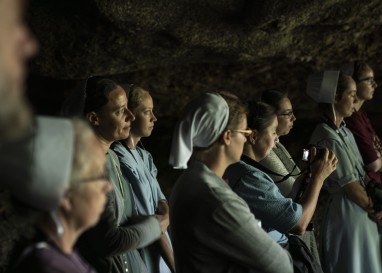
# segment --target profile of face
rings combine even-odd
[[[241,131],[245,131],[247,128],[247,118],[245,114],[243,114],[240,120],[241,120],[237,126],[237,129],[231,130],[231,140],[229,150],[231,164],[239,161],[243,152],[245,142],[246,143],[247,139],[246,135]]]
[[[157,120],[157,119],[153,112],[153,100],[151,96],[148,92],[145,92],[143,97],[139,104],[133,111],[135,116],[135,120],[133,121],[131,130],[133,135],[140,137],[146,137],[150,136],[154,128],[154,124]]]
[[[109,142],[112,142],[120,140],[125,139],[129,136],[132,122],[135,118],[131,111],[127,107],[128,103],[128,99],[125,91],[121,86],[117,86],[117,87],[109,93],[107,97],[108,101],[107,104],[102,107],[101,110],[96,113],[92,112],[87,114],[87,117],[92,125],[97,135]]]
[[[361,100],[365,101],[370,100],[372,99],[376,88],[377,88],[377,84],[374,80],[374,73],[370,66],[365,66],[360,72],[359,78],[357,80],[357,97]]]
[[[278,121],[276,116],[275,114],[271,121],[269,126],[267,127],[261,132],[256,133],[254,137],[253,150],[254,153],[256,157],[256,160],[259,161],[263,159],[267,156],[268,156],[271,151],[275,145],[278,141],[277,129],[278,125]]]
[[[30,111],[23,97],[24,85],[26,70],[26,61],[37,52],[37,44],[25,24],[22,17],[22,0],[0,0],[0,138],[17,137],[20,133],[30,122]]]
[[[336,112],[341,118],[343,118],[351,116],[355,110],[355,106],[358,101],[356,94],[356,84],[354,80],[350,77],[346,75],[346,88],[344,92],[343,92],[341,96],[336,96],[334,104]]]
[[[278,124],[277,131],[276,131],[278,136],[280,136],[287,135],[293,127],[293,124],[296,119],[293,112],[293,108],[290,100],[288,97],[284,97],[280,102],[278,106],[277,116]]]
[[[107,178],[107,173],[105,173],[105,168],[106,158],[101,145],[94,135],[83,145],[89,145],[89,149],[85,149],[91,153],[86,157],[90,160],[86,163],[86,167],[82,174],[82,177],[72,186],[67,191],[65,200],[67,200],[67,208],[73,223],[75,223],[75,228],[79,230],[84,230],[89,228],[97,223],[105,207],[107,199],[107,193],[112,190],[112,185]]]

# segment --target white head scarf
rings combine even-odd
[[[1,147],[1,151],[6,153],[0,156],[0,165],[2,169],[0,172],[1,181],[0,186],[8,189],[15,198],[32,207],[46,211],[52,211],[58,208],[59,204],[68,185],[72,168],[73,159],[74,131],[71,120],[65,119],[42,117],[38,117],[34,129],[33,136],[15,145],[10,145],[7,147]]]
[[[207,147],[214,143],[226,127],[228,122],[229,114],[229,108],[227,103],[223,97],[215,93],[205,93],[194,100],[190,102],[186,108],[182,118],[177,124],[173,136],[169,162],[175,169],[187,169],[187,163],[191,156],[193,151],[193,147],[198,147],[202,148]]]
[[[319,103],[334,103],[340,71],[322,71],[310,75],[308,79],[307,88],[306,92],[314,100]]]

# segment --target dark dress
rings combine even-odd
[[[347,126],[353,134],[359,150],[362,157],[365,165],[367,165],[373,162],[379,158],[377,151],[382,154],[381,142],[376,134],[370,121],[365,111],[359,110],[349,117],[345,119]],[[380,183],[381,183],[381,177],[379,172],[375,172],[367,171],[367,175],[371,178]]]
[[[76,251],[70,254],[65,253],[58,249],[54,244],[46,242],[40,242],[29,247],[24,251],[19,261],[16,266],[12,271],[14,273],[22,272],[57,273],[96,273],[96,271],[80,257]]]

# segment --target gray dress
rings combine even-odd
[[[381,240],[376,223],[369,219],[367,212],[347,197],[343,187],[350,183],[363,183],[364,172],[362,159],[355,142],[353,135],[348,129],[343,126],[337,132],[327,125],[323,123],[318,125],[314,131],[310,141],[311,144],[322,146],[326,146],[334,152],[338,160],[337,168],[327,179],[324,186],[326,187],[330,195],[324,216],[321,229],[321,247],[322,267],[326,273],[363,273],[365,272],[382,273],[381,256]]]
[[[226,183],[201,162],[191,159],[189,166],[177,181],[170,199],[170,218],[172,226],[172,235],[177,273],[189,273],[193,272],[206,273],[231,273],[256,272],[271,273],[269,272],[292,273],[293,269],[289,255],[259,227],[258,222],[250,211],[245,201],[232,191]]]

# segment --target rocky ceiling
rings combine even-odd
[[[380,47],[382,40],[382,1],[378,0],[267,0],[94,0],[30,0],[28,11],[28,20],[40,43],[40,52],[31,65],[32,79],[29,83],[29,93],[38,113],[56,114],[68,91],[82,85],[81,80],[91,75],[107,75],[123,81],[140,85],[150,90],[154,100],[159,124],[152,138],[155,143],[153,154],[162,170],[167,168],[167,155],[174,121],[189,98],[203,91],[230,90],[244,99],[265,88],[279,88],[289,91],[298,119],[290,137],[290,145],[302,145],[307,140],[314,125],[311,120],[315,107],[304,94],[307,76],[313,69],[338,68],[338,64],[359,59],[366,60],[374,68],[377,81],[382,81],[381,52]],[[380,125],[382,93],[377,92],[374,100],[365,106],[374,114],[370,117]],[[161,179],[161,184],[172,179],[166,177]],[[45,103],[47,95],[50,102]]]
[[[31,25],[39,39],[41,46],[40,54],[33,64],[33,73],[65,79],[84,78],[91,74],[117,74],[172,65],[182,65],[204,63],[230,64],[234,63],[271,64],[276,61],[282,64],[302,64],[312,67],[325,67],[340,62],[363,58],[377,64],[381,58],[379,47],[381,38],[382,10],[382,2],[378,0],[363,1],[357,0],[313,0],[309,1],[293,0],[170,0],[163,1],[151,0],[68,0],[62,1],[32,0],[29,11]]]

